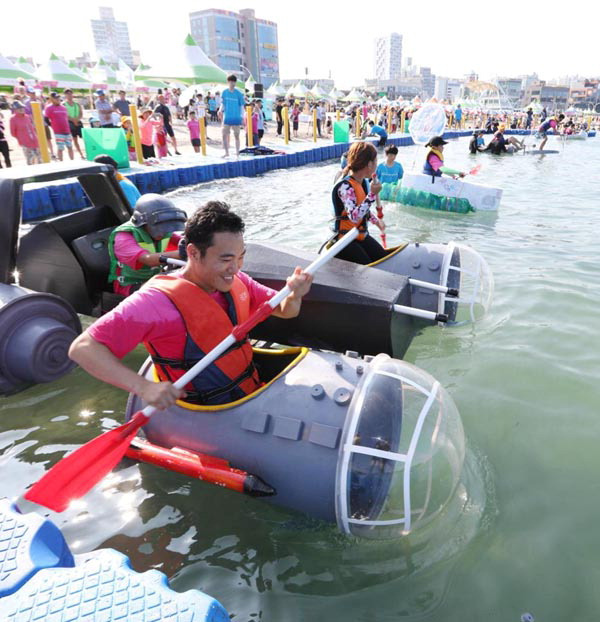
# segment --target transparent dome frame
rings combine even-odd
[[[464,458],[464,433],[458,412],[451,398],[438,381],[422,370],[408,363],[380,354],[372,361],[370,371],[361,381],[353,398],[343,435],[336,477],[336,516],[339,528],[345,534],[374,539],[387,539],[401,537],[430,522],[444,509],[456,491]],[[393,380],[398,391],[414,400],[416,395],[423,402],[409,424],[410,440],[403,438],[397,424],[389,423],[392,439],[391,443],[383,443],[381,448],[356,444],[360,436],[361,421],[368,409],[365,401],[372,396],[371,389],[381,376]],[[367,482],[379,491],[369,491],[367,497],[361,500],[370,506],[366,516],[356,516],[353,510],[352,496],[353,480],[356,476],[354,462],[357,455],[367,459],[372,463],[381,465],[377,478],[367,478]],[[433,460],[444,415],[449,419],[455,436],[446,441],[445,451],[453,456],[449,459],[451,475],[441,499],[433,500],[436,485]],[[393,467],[401,464],[401,496],[402,515],[395,518],[381,518],[388,498],[392,493],[392,480],[397,474]],[[416,495],[422,503],[414,502],[413,480],[414,470],[426,466],[426,482],[420,495]],[[406,447],[405,451],[390,451],[394,445]],[[402,372],[391,371],[384,367],[401,367]],[[426,424],[430,438],[422,438]],[[387,476],[381,464],[388,464]],[[420,447],[419,459],[416,463],[417,447]],[[429,450],[422,452],[422,445],[428,446]],[[397,414],[402,423],[403,411]],[[408,398],[402,397],[402,405]],[[395,508],[396,515],[401,513]]]
[[[492,302],[494,290],[494,281],[493,274],[487,262],[476,250],[469,246],[451,241],[448,245],[442,261],[440,280],[442,285],[459,290],[459,298],[440,293],[438,297],[438,313],[446,313],[450,319],[447,325],[454,326],[477,322],[488,312]],[[456,320],[457,309],[461,304],[468,309],[468,319]]]

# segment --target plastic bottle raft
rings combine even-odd
[[[150,420],[142,429],[150,442],[160,446],[211,454],[257,476],[277,492],[262,499],[337,525],[343,533],[374,539],[397,538],[432,521],[454,496],[460,476],[464,455],[464,435],[460,417],[450,396],[433,377],[413,365],[382,354],[362,359],[355,353],[340,354],[299,348],[255,350],[254,361],[265,385],[250,395],[233,403],[211,406],[200,406],[181,401]],[[126,409],[128,418],[145,405],[138,397],[131,395]],[[149,358],[139,372],[149,379],[158,380]]]
[[[442,211],[465,213],[476,211],[494,211],[498,209],[502,195],[502,189],[460,180],[455,180],[447,176],[435,177],[418,173],[405,173],[400,184],[383,184],[380,196],[382,200],[402,203],[407,205]]]
[[[103,620],[115,622],[229,622],[230,618],[221,604],[211,597],[197,590],[178,593],[170,589],[165,575],[155,570],[139,574],[132,569],[127,557],[111,549],[105,549],[79,555],[72,554],[60,530],[51,522],[36,514],[22,515],[7,499],[0,501],[0,619],[4,622],[54,621],[59,622],[91,622]]]

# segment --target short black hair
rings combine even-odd
[[[118,166],[117,162],[110,156],[106,154],[100,154],[94,158],[94,162],[106,164],[112,166],[115,170],[119,167]]]
[[[208,248],[213,245],[213,237],[215,233],[223,232],[238,233],[243,233],[245,228],[243,220],[236,214],[230,210],[230,206],[226,203],[221,201],[209,201],[203,206],[197,209],[195,213],[187,220],[184,236],[187,243],[194,244],[200,252],[201,257],[204,257]]]
[[[369,125],[374,126],[375,124],[373,120],[369,120]]]
[[[390,154],[394,154],[397,155],[398,153],[398,147],[392,144],[387,146],[384,151],[386,155]]]
[[[227,81],[232,81],[237,82],[237,78],[234,74],[230,74],[227,78]]]

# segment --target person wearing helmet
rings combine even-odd
[[[94,162],[99,163],[106,164],[113,167],[116,179],[117,179],[122,190],[131,208],[134,208],[137,201],[141,196],[141,194],[135,184],[118,172],[118,164],[112,157],[106,154],[102,154],[94,157]]]
[[[113,283],[113,292],[127,296],[160,271],[160,255],[178,259],[179,254],[177,249],[180,237],[176,232],[181,231],[186,227],[186,213],[174,205],[172,201],[160,195],[150,193],[142,196],[137,202],[131,219],[115,228],[109,237],[108,248],[110,259],[109,283]]]
[[[460,177],[464,177],[466,173],[444,166],[444,158],[443,153],[444,145],[448,144],[441,136],[437,136],[430,139],[424,147],[429,148],[423,170],[424,174],[432,176],[432,184],[435,177],[440,177],[444,174],[451,176],[455,178]]]

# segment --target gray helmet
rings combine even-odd
[[[131,223],[136,227],[146,226],[149,233],[155,239],[166,237],[175,231],[182,231],[185,227],[187,216],[184,211],[176,207],[172,201],[158,194],[150,193],[141,196],[136,203],[133,214],[131,218]]]

